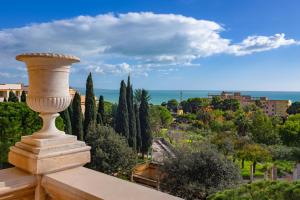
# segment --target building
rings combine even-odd
[[[3,99],[8,99],[9,95],[10,90],[11,91],[20,99],[22,92],[23,91],[28,92],[28,86],[24,86],[22,83],[18,83],[16,84],[0,84],[0,102],[2,102],[5,100]]]
[[[241,95],[241,92],[228,92],[224,91],[220,93],[222,94],[209,94],[208,97],[211,98],[216,97],[216,96],[221,98],[222,100],[227,99],[235,99],[239,101],[242,107],[244,107],[248,105],[255,104],[260,101],[262,109],[266,115],[271,116],[279,116],[283,117],[287,116],[287,111],[286,113],[287,108],[291,105],[291,101],[289,100],[271,100],[266,97],[253,97],[249,95]]]

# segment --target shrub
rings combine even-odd
[[[278,181],[260,181],[262,182],[257,182],[250,184],[243,185],[237,188],[215,193],[207,198],[209,200],[241,200],[239,199],[248,200],[300,200],[300,182],[295,182],[291,183]]]
[[[166,191],[174,195],[187,199],[205,199],[207,195],[219,190],[232,187],[240,181],[240,173],[238,168],[234,164],[234,163],[228,160],[222,155],[207,147],[208,148],[201,149],[196,152],[193,152],[185,150],[181,150],[177,152],[175,157],[165,160],[162,170],[163,174],[165,174],[162,179],[162,190]]]

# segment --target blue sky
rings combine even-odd
[[[27,82],[27,77],[24,65],[13,60],[16,54],[26,52],[57,52],[78,55],[81,59],[81,64],[74,65],[70,78],[71,85],[77,87],[84,87],[87,74],[92,70],[95,88],[101,88],[114,89],[119,87],[120,80],[125,78],[130,72],[135,88],[143,87],[149,89],[203,89],[226,90],[255,90],[300,91],[300,28],[299,24],[300,14],[299,9],[300,1],[296,0],[285,1],[281,0],[152,0],[145,1],[139,0],[127,0],[119,1],[111,0],[41,1],[25,1],[7,0],[1,2],[0,13],[0,82]]]

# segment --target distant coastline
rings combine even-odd
[[[153,90],[149,90],[151,97],[150,103],[155,104],[160,104],[167,101],[171,99],[175,99],[180,100],[180,92],[182,91],[182,99],[185,100],[189,98],[198,97],[208,97],[208,94],[218,94],[222,92],[221,90]],[[242,95],[250,95],[253,97],[267,97],[272,100],[290,100],[293,102],[300,101],[300,92],[280,91],[240,91]],[[94,89],[95,94],[97,98],[101,95],[103,95],[105,100],[115,103],[118,102],[119,94],[119,90],[107,89]],[[75,88],[83,95],[85,94],[85,88]]]

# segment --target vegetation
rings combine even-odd
[[[98,171],[106,173],[112,175],[124,176],[129,176],[133,167],[136,163],[137,159],[136,155],[132,149],[128,146],[126,138],[118,134],[110,127],[98,125],[96,127],[90,126],[86,140],[87,143],[92,147],[91,152],[91,162],[89,165],[89,167]]]
[[[177,152],[176,157],[166,160],[162,168],[163,174],[164,174],[162,182],[162,189],[174,195],[187,199],[206,199],[206,197],[216,191],[231,187],[240,182],[240,177],[239,170],[232,161],[228,160],[221,154],[209,148],[203,148],[196,152],[192,152],[185,150],[181,150]]]
[[[137,134],[136,125],[136,119],[133,102],[133,91],[132,86],[130,82],[130,76],[128,76],[127,86],[126,91],[126,96],[128,113],[129,133],[128,142],[129,146],[135,149],[137,148],[136,141]]]
[[[96,122],[97,120],[97,124],[103,125],[105,122],[106,124],[105,113],[104,98],[101,94],[99,98],[98,108]]]
[[[83,141],[84,137],[83,136],[83,122],[82,118],[81,101],[80,95],[77,91],[73,99],[72,108],[73,112],[72,119],[72,134],[77,136],[77,139]]]
[[[237,188],[223,191],[212,195],[207,198],[209,200],[241,200],[239,199],[248,200],[260,200],[264,199],[281,200],[296,200],[300,199],[300,183],[296,182],[290,183],[282,181],[260,181],[262,182],[257,182],[250,184],[243,185]]]
[[[148,95],[145,89],[142,90],[141,101],[139,111],[140,124],[141,134],[142,143],[141,150],[142,154],[143,154],[147,153],[152,143],[152,134],[150,125],[149,112],[149,108],[147,96]]]
[[[9,92],[8,102],[18,102],[19,100],[15,93],[12,91]]]
[[[86,85],[85,105],[84,121],[83,125],[84,137],[85,138],[88,133],[88,128],[93,124],[91,123],[95,123],[96,117],[96,111],[95,98],[94,94],[93,85],[92,74],[90,73],[87,78]]]
[[[20,140],[21,136],[28,135],[33,133],[41,128],[41,120],[36,112],[32,111],[26,104],[17,102],[5,102],[0,104],[0,114],[1,112],[0,119],[0,169],[7,166],[7,158],[9,147],[14,145],[18,141]],[[56,118],[56,125],[60,130],[64,130],[64,126],[62,118]]]
[[[117,109],[115,124],[115,128],[116,132],[127,138],[129,137],[129,125],[128,112],[126,94],[126,85],[124,81],[123,80],[121,81],[120,90],[119,101]]]

